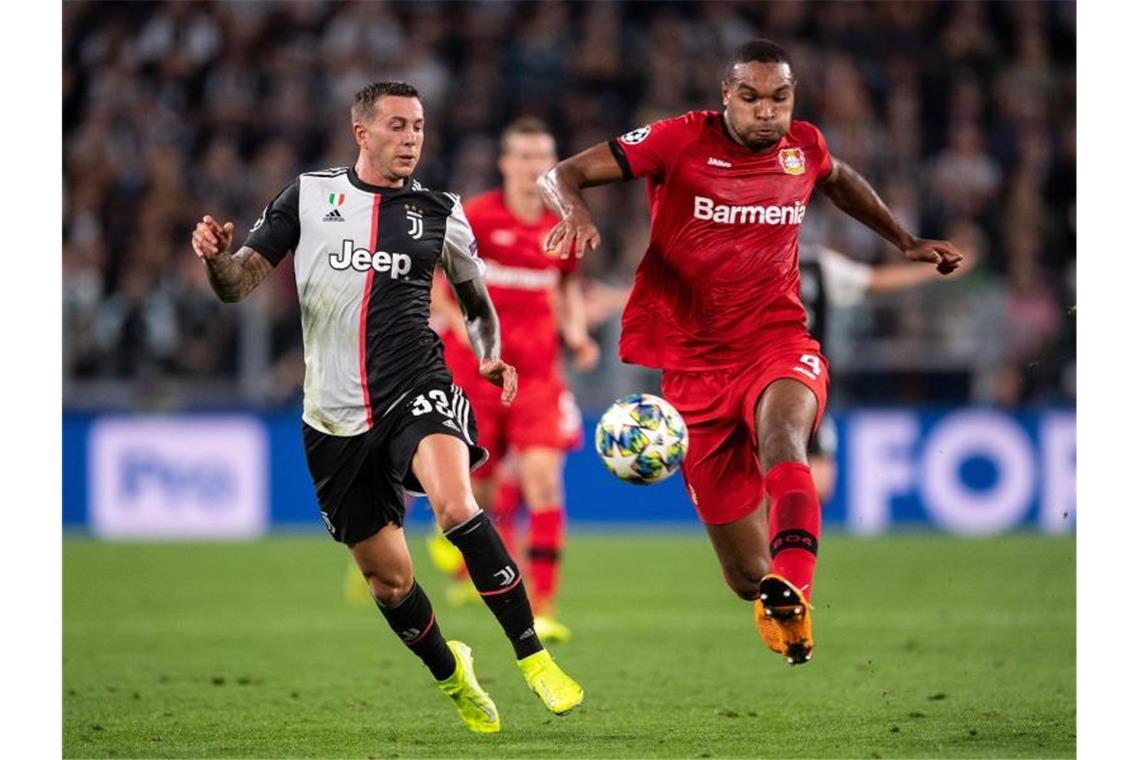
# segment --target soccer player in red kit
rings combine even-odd
[[[581,418],[562,374],[559,335],[572,354],[576,370],[589,371],[597,364],[598,348],[587,332],[581,283],[574,256],[563,259],[546,255],[542,244],[559,219],[544,206],[535,181],[557,162],[555,140],[545,125],[535,118],[522,118],[508,125],[502,134],[499,164],[504,186],[468,200],[463,206],[486,266],[485,281],[499,316],[504,355],[523,377],[513,405],[503,405],[497,393],[484,393],[477,359],[470,346],[457,305],[449,297],[452,329],[444,330],[445,360],[459,385],[468,392],[479,428],[481,444],[490,452],[490,460],[472,475],[477,502],[489,507],[512,553],[514,504],[503,503],[501,462],[513,450],[522,499],[528,506],[530,519],[527,586],[534,599],[536,631],[543,640],[565,641],[571,633],[554,615],[565,526],[563,477],[564,451],[582,445]]]
[[[796,81],[786,52],[770,40],[753,40],[743,45],[726,67],[721,87],[724,111],[696,111],[650,124],[563,161],[539,180],[545,200],[562,218],[545,243],[552,254],[564,257],[597,247],[600,237],[580,189],[635,177],[647,179],[651,216],[650,239],[623,316],[620,355],[624,361],[662,369],[662,394],[685,417],[691,445],[681,468],[687,488],[719,559],[727,585],[743,599],[754,601],[755,622],[765,644],[795,664],[809,661],[812,651],[810,600],[820,529],[820,506],[807,462],[807,444],[826,407],[828,363],[807,331],[799,293],[798,233],[816,186],[843,211],[873,229],[912,260],[932,263],[945,275],[957,269],[962,255],[948,242],[915,238],[903,229],[864,178],[829,152],[822,133],[810,123],[792,120]],[[762,511],[766,491],[771,507]]]

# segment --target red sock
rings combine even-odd
[[[563,506],[559,506],[541,511],[530,511],[530,580],[536,612],[540,614],[550,610],[557,590],[559,568],[565,521],[565,512]]]
[[[510,478],[503,478],[498,486],[494,507],[493,521],[508,552],[516,562],[520,562],[517,550],[517,537],[516,524],[518,512],[522,502],[521,489],[518,481]]]
[[[809,601],[821,526],[821,509],[809,466],[799,463],[785,462],[772,467],[765,477],[764,482],[770,504],[768,533],[773,572],[787,579],[804,593]]]

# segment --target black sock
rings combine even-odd
[[[481,512],[466,522],[448,531],[445,535],[462,553],[471,579],[488,607],[496,617],[510,640],[518,660],[542,650],[543,646],[534,631],[534,618],[518,567],[510,557],[499,535],[485,513]]]
[[[417,582],[413,581],[412,591],[395,605],[387,608],[377,601],[377,605],[391,627],[409,649],[417,655],[429,669],[436,680],[443,680],[454,674],[457,664],[451,651],[447,646],[436,621],[430,601]]]

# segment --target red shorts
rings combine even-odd
[[[479,445],[487,449],[491,455],[486,464],[471,474],[474,480],[483,480],[492,476],[498,464],[511,448],[520,452],[533,447],[553,448],[565,451],[580,448],[583,442],[582,417],[573,396],[559,377],[538,380],[521,378],[517,396],[509,407],[501,403],[501,391],[483,379],[478,380],[475,393],[464,385],[472,404],[478,431]]]
[[[825,410],[829,378],[827,362],[815,340],[805,335],[764,350],[753,364],[727,369],[700,371],[663,371],[662,394],[681,414],[689,431],[689,448],[681,469],[690,496],[702,522],[711,525],[727,524],[746,516],[760,506],[764,495],[762,474],[756,452],[755,408],[761,394],[775,379],[790,378],[800,381],[812,391],[818,402],[815,426],[819,425]]]

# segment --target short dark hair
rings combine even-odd
[[[523,116],[512,121],[503,130],[500,140],[500,153],[505,154],[508,150],[508,139],[515,135],[553,135],[545,122],[537,117],[529,116]]]
[[[370,116],[375,102],[379,98],[385,96],[411,97],[420,98],[419,94],[414,86],[405,82],[395,81],[384,81],[369,83],[355,94],[351,111],[353,122],[363,122]]]
[[[785,50],[778,44],[768,39],[758,38],[746,42],[739,47],[732,58],[728,61],[724,69],[723,81],[728,82],[732,81],[734,67],[739,63],[755,62],[766,63],[786,63],[791,69],[791,62]]]

